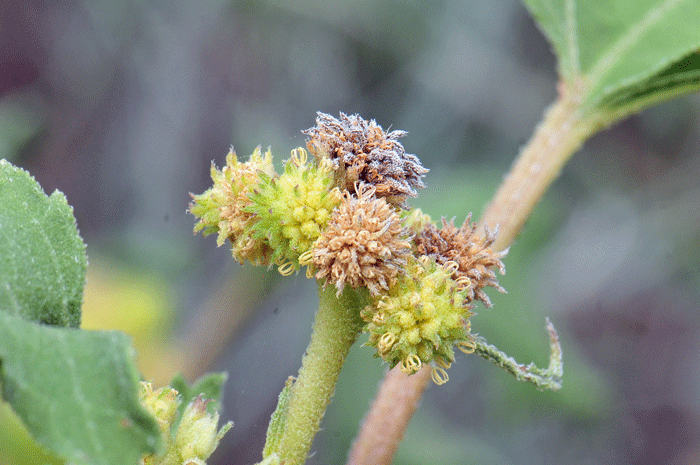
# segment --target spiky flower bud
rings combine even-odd
[[[400,216],[405,228],[414,236],[422,232],[428,224],[431,224],[431,220],[430,216],[426,214],[419,208],[414,208],[410,210],[403,210],[400,212]]]
[[[199,397],[195,398],[186,406],[174,435],[171,430],[176,421],[178,409],[181,403],[178,391],[169,387],[160,388],[154,391],[151,383],[141,381],[141,403],[157,420],[161,434],[161,438],[165,447],[161,454],[149,454],[142,457],[141,465],[205,465],[208,457],[213,453],[222,437],[233,426],[230,421],[218,430],[218,422],[219,416],[217,412],[209,413],[206,409],[208,402]]]
[[[457,265],[453,263],[443,266],[428,257],[410,260],[394,286],[374,303],[363,310],[362,317],[367,322],[366,331],[371,334],[367,345],[377,348],[377,355],[387,361],[392,368],[399,363],[403,372],[411,374],[419,370],[423,365],[433,363],[438,366],[434,377],[443,382],[447,380],[445,371],[454,359],[454,344],[463,349],[470,346],[470,324],[468,319],[472,314],[467,303],[466,294],[451,277]]]
[[[338,189],[334,188],[330,167],[326,164],[307,163],[307,153],[303,148],[293,150],[291,157],[286,163],[285,172],[277,178],[262,174],[262,181],[250,196],[250,203],[245,209],[257,219],[252,227],[253,237],[264,241],[274,250],[271,256],[273,263],[280,265],[280,272],[287,274],[299,268],[299,256],[310,249],[330,220],[333,209],[340,203],[341,195]]]
[[[407,197],[416,197],[415,187],[425,187],[421,178],[428,172],[415,155],[406,153],[404,148],[397,139],[408,134],[404,131],[397,130],[386,133],[374,120],[368,121],[357,115],[347,115],[341,112],[340,119],[318,111],[316,120],[317,126],[302,132],[310,137],[307,141],[307,146],[314,155],[331,160],[335,172],[337,185],[342,189],[351,191],[356,182],[360,181],[375,187],[377,196],[386,198],[389,203],[402,206]]]
[[[410,246],[407,235],[396,212],[384,199],[374,197],[375,187],[357,183],[354,196],[346,191],[342,202],[334,212],[328,225],[314,246],[311,261],[317,271],[315,277],[334,284],[340,294],[346,285],[356,288],[366,287],[372,295],[377,295],[388,290],[392,286],[410,254]]]
[[[165,387],[154,390],[151,382],[140,382],[141,396],[141,403],[156,419],[161,432],[169,431],[170,426],[174,420],[180,401],[178,397],[178,391],[169,387]]]
[[[233,426],[230,421],[218,429],[219,413],[207,413],[207,402],[198,396],[188,404],[183,413],[182,418],[175,435],[175,446],[183,459],[182,463],[199,463],[203,463],[213,452],[226,432]]]
[[[214,186],[200,195],[189,194],[194,198],[188,210],[199,219],[194,228],[195,233],[202,229],[204,235],[218,233],[217,244],[221,245],[228,239],[232,245],[232,254],[241,264],[246,259],[257,265],[269,265],[272,249],[261,239],[252,237],[250,229],[257,219],[245,208],[251,203],[249,195],[257,186],[262,176],[275,177],[271,154],[269,150],[263,155],[258,146],[247,162],[241,163],[232,149],[226,157],[226,166],[219,172],[212,163],[211,174]]]
[[[441,229],[430,223],[426,224],[423,230],[414,237],[417,254],[433,257],[439,263],[444,265],[449,262],[457,263],[457,268],[452,277],[466,291],[467,302],[478,300],[482,301],[487,307],[491,307],[490,299],[484,292],[484,287],[492,287],[501,292],[506,292],[498,283],[494,268],[498,270],[501,274],[505,274],[505,268],[501,259],[508,251],[494,252],[491,247],[495,240],[498,233],[487,231],[484,238],[476,234],[476,223],[471,223],[471,212],[460,228],[455,228],[453,220],[448,223],[443,217]]]

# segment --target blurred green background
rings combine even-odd
[[[143,376],[164,385],[180,369],[191,380],[208,370],[228,370],[223,419],[235,422],[210,464],[250,464],[259,461],[267,422],[286,378],[297,373],[316,307],[315,286],[302,275],[290,278],[233,262],[226,247],[216,248],[215,239],[192,235],[193,219],[186,211],[190,194],[208,189],[210,161],[221,166],[231,143],[243,159],[259,144],[272,149],[279,163],[306,140],[300,131],[314,125],[315,111],[357,113],[388,128],[410,131],[401,142],[431,170],[425,179],[427,186],[412,203],[434,216],[455,217],[459,224],[471,210],[477,219],[556,92],[555,60],[521,3],[508,0],[381,1],[358,0],[342,2],[261,0],[238,2],[79,1],[43,2],[4,2],[0,14],[0,156],[29,170],[48,193],[60,188],[73,206],[90,258],[84,315],[85,328],[119,328],[133,335]],[[506,257],[505,295],[491,294],[493,309],[478,308],[471,328],[522,362],[547,363],[546,315],[558,327],[564,351],[565,387],[558,393],[536,391],[475,356],[459,355],[445,386],[430,386],[399,450],[395,464],[700,464],[700,317],[700,98],[696,95],[655,107],[593,137],[565,168]],[[340,464],[386,369],[359,343],[352,351],[308,464]],[[22,450],[16,427],[0,418],[0,464],[44,463]]]

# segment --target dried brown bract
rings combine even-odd
[[[390,204],[402,206],[407,197],[416,197],[415,187],[426,187],[421,179],[428,171],[415,155],[406,153],[404,148],[397,139],[406,135],[406,131],[397,130],[386,133],[374,120],[368,121],[357,115],[347,115],[341,112],[339,119],[319,111],[316,120],[317,126],[302,132],[310,137],[307,141],[307,147],[317,157],[327,157],[331,162],[336,173],[336,179],[340,188],[352,191],[354,184],[358,181],[374,186],[378,197],[384,197]]]
[[[383,199],[374,197],[374,187],[358,184],[356,190],[356,197],[346,191],[343,201],[334,211],[328,225],[315,244],[313,250],[312,262],[317,271],[315,275],[316,279],[326,279],[328,283],[334,284],[339,294],[347,284],[354,288],[366,287],[372,295],[377,295],[388,290],[392,286],[410,254],[410,244],[407,239],[407,233],[401,224],[399,217],[393,208]]]
[[[429,223],[414,239],[418,255],[426,255],[434,257],[438,263],[445,265],[451,261],[458,266],[452,277],[468,292],[468,301],[480,300],[488,307],[492,307],[489,297],[484,293],[483,288],[492,287],[501,292],[506,292],[498,283],[494,268],[502,274],[506,273],[501,258],[506,255],[507,250],[497,253],[493,251],[491,247],[497,236],[497,232],[486,231],[485,238],[475,234],[476,223],[471,223],[470,213],[461,227],[456,229],[453,219],[448,223],[443,217],[441,229]]]

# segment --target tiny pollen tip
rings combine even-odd
[[[468,341],[461,341],[456,344],[459,350],[466,354],[469,354],[474,353],[476,346],[475,342],[470,340]]]
[[[438,367],[433,367],[431,373],[431,377],[433,381],[436,385],[443,385],[450,379],[447,373],[444,368]]]
[[[418,356],[414,354],[410,354],[402,361],[401,368],[402,372],[410,375],[416,372],[421,369],[422,365],[422,361]]]
[[[313,260],[313,250],[308,250],[300,255],[298,259],[300,265],[305,266],[310,264]]]
[[[313,279],[314,277],[314,271],[311,266],[308,266],[306,270],[306,275],[307,279]]]
[[[306,164],[308,158],[306,150],[300,147],[293,150],[291,156],[293,163],[298,166],[302,166]]]
[[[436,357],[435,362],[438,366],[439,367],[445,370],[449,369],[451,367],[452,363],[445,360],[441,358],[437,358]]]
[[[373,197],[376,192],[376,186],[368,185],[361,181],[355,181],[354,186],[355,191],[358,199],[362,200]]]
[[[383,334],[378,343],[378,347],[380,354],[384,354],[390,350],[393,346],[396,341],[396,337],[393,333],[389,332],[384,334]]]
[[[459,268],[459,265],[454,261],[448,261],[443,264],[446,271],[451,274],[455,273]]]
[[[291,261],[287,261],[287,262],[282,263],[278,268],[279,273],[284,276],[287,276],[291,275],[294,271],[294,265]]]

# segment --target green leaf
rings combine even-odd
[[[78,327],[80,323],[82,298],[87,262],[84,243],[79,235],[72,209],[68,204],[64,195],[57,190],[48,198],[37,182],[25,171],[12,165],[5,160],[0,160],[0,313],[19,315],[26,319],[50,325]]]
[[[285,386],[279,395],[277,406],[271,417],[267,432],[265,446],[263,452],[263,457],[266,458],[273,456],[278,449],[286,426],[288,410],[294,378],[290,376],[285,383]]]
[[[200,395],[205,399],[212,400],[207,405],[207,409],[210,413],[221,408],[221,399],[223,392],[223,386],[228,376],[226,373],[207,373],[199,379],[190,387],[185,380],[182,374],[177,374],[171,383],[171,387],[178,391],[181,397],[182,401],[179,409],[181,414],[189,403],[196,397]]]
[[[171,431],[175,432],[179,426],[185,409],[190,402],[196,397],[200,395],[205,399],[210,400],[207,404],[207,412],[212,414],[216,412],[221,413],[221,404],[223,393],[223,386],[228,376],[226,373],[207,373],[194,382],[192,386],[188,385],[182,373],[178,373],[169,385],[179,393],[181,400],[176,419],[172,424]]]
[[[113,465],[136,464],[143,454],[154,453],[161,435],[156,423],[140,404],[137,394],[139,377],[133,362],[133,354],[128,337],[122,333],[111,331],[88,331],[69,328],[59,328],[34,323],[0,311],[0,381],[3,397],[9,402],[38,442],[76,465]]]
[[[567,91],[580,93],[583,114],[604,109],[603,120],[612,121],[660,101],[700,89],[700,28],[697,23],[700,18],[700,1],[691,0],[523,0],[539,25],[552,44],[558,59],[558,69]]]
[[[141,405],[138,396],[138,375],[128,337],[118,332],[79,331],[87,261],[84,244],[78,233],[72,210],[63,194],[57,191],[47,198],[38,183],[26,172],[1,159],[0,164],[0,382],[3,396],[23,422],[36,441],[73,464],[135,464],[145,454],[154,452],[160,439],[160,432],[156,423]]]
[[[57,457],[36,443],[24,426],[19,418],[7,403],[0,401],[0,462],[4,465],[64,465],[65,461]]]

